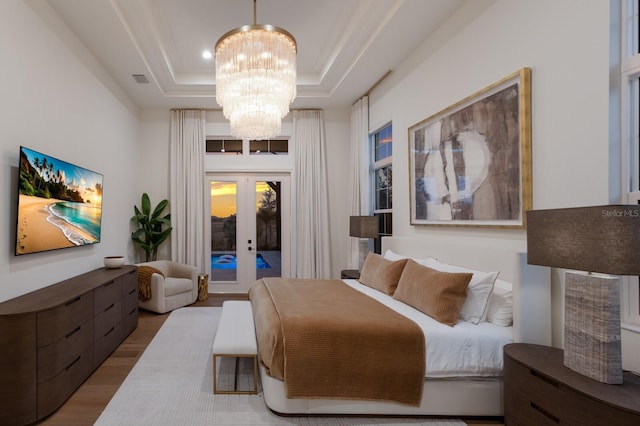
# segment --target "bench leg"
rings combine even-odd
[[[257,355],[235,354],[213,354],[213,390],[214,394],[257,394]],[[235,358],[234,390],[222,390],[218,388],[219,373],[218,370],[218,358]],[[240,358],[252,358],[253,374],[253,390],[238,390],[238,385],[237,381],[239,373],[239,362]]]

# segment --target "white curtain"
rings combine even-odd
[[[179,262],[196,266],[201,274],[206,271],[206,264],[204,234],[204,171],[205,133],[206,112],[199,110],[171,110],[170,169],[170,201],[171,219],[173,230],[171,237],[171,248],[172,260]]]
[[[369,130],[369,113],[368,96],[364,96],[352,106],[351,115],[350,167],[349,184],[349,192],[351,196],[349,200],[349,210],[350,216],[369,215],[369,190],[368,186],[369,142],[368,136]],[[347,232],[347,263],[349,269],[359,269],[361,262],[361,258],[364,254],[360,238],[350,237]],[[368,239],[364,241],[368,244]]]
[[[330,249],[328,213],[327,171],[326,166],[326,147],[323,112],[320,110],[293,111],[295,154],[296,208],[295,212],[296,228],[296,278],[331,278]]]

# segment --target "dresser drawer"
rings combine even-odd
[[[128,311],[123,310],[122,325],[121,336],[123,340],[137,327],[138,321],[138,309],[137,304],[134,308]]]
[[[75,360],[80,355],[88,350],[93,343],[93,320],[91,319],[70,332],[64,337],[46,346],[38,348],[37,353],[37,381],[40,383],[50,379],[59,374]]]
[[[505,386],[504,395],[504,416],[505,426],[556,426],[560,423],[557,418],[538,405],[523,397],[517,392]]]
[[[123,296],[122,301],[122,311],[123,317],[132,311],[133,309],[138,307],[138,296],[137,289],[134,289],[131,293]]]
[[[38,384],[37,395],[38,393],[37,414],[40,419],[41,418],[51,413],[61,405],[77,388],[93,370],[93,355],[90,350],[76,357],[60,374],[48,380]]]
[[[562,408],[558,411],[558,415],[565,424],[586,425],[598,425],[607,426],[611,425],[620,426],[636,426],[640,425],[640,414],[636,414],[621,410],[612,410],[611,406],[576,392],[562,385],[560,386],[561,394]]]
[[[121,321],[115,324],[96,340],[94,344],[94,365],[97,367],[115,350],[122,341],[121,330]]]
[[[131,293],[132,291],[137,293],[138,287],[137,274],[137,270],[134,270],[127,274],[121,277],[122,281],[122,296],[125,296]]]
[[[122,315],[122,304],[121,300],[117,300],[99,312],[96,312],[94,319],[94,341],[97,341],[107,334],[115,325],[120,323]]]
[[[550,400],[554,406],[549,408],[555,411],[563,405],[558,381],[548,377],[513,360],[509,357],[504,357],[504,367],[505,387],[509,387],[520,394],[525,398],[532,401]]]
[[[115,302],[121,298],[121,283],[122,279],[119,277],[111,281],[106,283],[102,286],[98,287],[94,290],[94,310],[96,314],[101,311],[108,307]]]
[[[76,297],[61,305],[37,313],[37,346],[45,346],[54,342],[62,338],[92,317],[93,309],[93,293],[89,292]]]

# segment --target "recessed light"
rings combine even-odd
[[[212,52],[209,50],[204,50],[202,53],[202,57],[207,60],[212,58]]]

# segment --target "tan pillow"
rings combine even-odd
[[[459,318],[461,308],[466,298],[467,287],[473,275],[472,273],[454,273],[438,271],[421,265],[410,259],[404,269],[393,297],[423,312],[438,321],[449,326],[454,326]]]
[[[392,261],[388,260],[377,254],[370,252],[367,256],[363,265],[359,280],[359,282],[389,295],[393,295],[396,289],[399,280],[406,263],[407,259]]]

